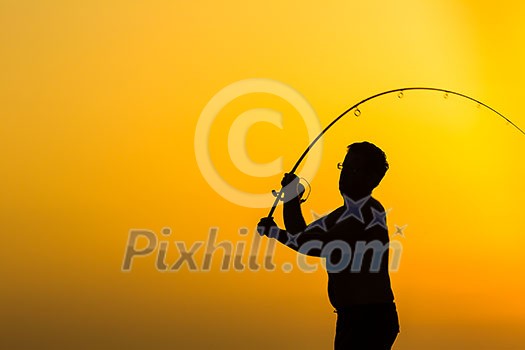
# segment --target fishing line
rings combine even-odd
[[[366,102],[381,96],[398,92],[398,98],[402,98],[405,91],[417,90],[436,91],[444,93],[444,98],[447,99],[451,95],[456,95],[468,99],[477,103],[478,107],[482,106],[497,114],[498,115],[524,135],[525,135],[525,132],[504,115],[488,105],[476,99],[464,94],[444,89],[429,87],[410,87],[406,88],[401,88],[385,91],[371,96],[364,99],[350,107],[337,117],[321,131],[321,132],[309,145],[299,158],[292,169],[288,174],[294,174],[296,170],[308,153],[322,136],[336,123],[353,109],[355,117],[359,117],[361,113],[358,107]],[[283,200],[283,187],[278,191],[273,191],[274,196],[276,197],[267,218],[271,218],[279,202]]]

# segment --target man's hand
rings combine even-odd
[[[294,174],[285,173],[283,178],[281,182],[281,185],[283,188],[284,195],[286,199],[290,199],[298,196],[301,198],[305,190],[304,186],[300,183],[300,179]]]
[[[269,237],[270,238],[274,238],[278,235],[279,229],[277,225],[272,217],[263,217],[258,224],[257,229],[258,233],[262,236],[265,235]]]
[[[285,173],[281,182],[281,186],[285,187],[286,186],[290,184],[293,184],[289,187],[293,188],[297,188],[296,187],[299,183],[299,178],[294,174]]]

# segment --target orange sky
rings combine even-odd
[[[156,253],[135,260],[131,272],[120,271],[130,229],[151,230],[159,241],[170,242],[165,261],[172,264],[180,257],[174,242],[184,242],[186,247],[207,239],[211,227],[219,228],[217,240],[251,245],[254,226],[269,208],[251,208],[223,197],[222,190],[208,184],[196,162],[195,144],[203,146],[219,175],[233,188],[246,193],[265,194],[278,186],[281,172],[258,178],[238,170],[227,141],[239,146],[246,137],[244,153],[256,168],[282,156],[282,171],[288,171],[309,142],[303,114],[289,99],[262,92],[246,94],[227,103],[209,126],[209,145],[194,139],[199,118],[212,98],[228,85],[247,79],[270,79],[286,85],[308,102],[323,127],[350,105],[379,91],[406,86],[435,86],[466,93],[494,107],[524,128],[525,120],[522,111],[525,50],[524,4],[514,1],[428,1],[362,2],[326,1],[322,3],[215,1],[52,1],[40,2],[0,0],[0,108],[2,119],[0,142],[3,152],[0,228],[3,237],[0,340],[3,348],[16,349],[204,349],[331,348],[336,318],[326,296],[326,272],[281,271],[284,263],[297,261],[294,253],[279,245],[275,252],[276,271],[220,271],[220,253],[208,272],[179,271],[161,272],[155,268]],[[402,328],[394,349],[522,349],[525,307],[521,299],[525,291],[521,194],[525,193],[524,137],[494,114],[464,99],[430,92],[406,92],[402,99],[390,94],[360,107],[361,117],[346,117],[324,137],[316,175],[309,178],[313,193],[303,208],[307,221],[342,204],[337,191],[337,162],[343,160],[346,144],[367,139],[385,150],[392,168],[374,194],[390,211],[387,219],[392,236],[396,225],[407,225],[405,237],[391,236],[404,247],[399,271],[391,273]],[[240,115],[254,109],[267,121],[253,124],[243,136],[229,131]],[[171,228],[170,236],[160,234],[163,227]],[[282,128],[268,121],[282,120]],[[203,256],[200,250],[196,259],[200,266]],[[261,252],[269,244],[263,238]],[[275,219],[282,224],[280,209]]]

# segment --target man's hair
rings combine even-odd
[[[364,142],[353,143],[347,147],[347,152],[351,151],[359,154],[363,156],[368,171],[373,177],[374,182],[373,183],[374,188],[378,185],[386,173],[389,168],[389,165],[386,159],[386,155],[380,148],[369,142],[364,141]]]

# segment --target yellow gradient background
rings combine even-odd
[[[466,93],[496,108],[525,128],[523,82],[525,78],[525,5],[520,1],[325,1],[321,2],[273,1],[57,1],[0,0],[0,128],[1,162],[0,231],[2,236],[0,306],[0,349],[331,349],[336,319],[326,295],[326,273],[283,272],[281,266],[297,257],[282,245],[275,249],[276,271],[220,271],[221,250],[217,252],[210,272],[191,272],[186,264],[179,272],[159,272],[155,267],[156,254],[136,259],[130,272],[120,271],[130,229],[152,230],[160,241],[170,241],[165,260],[172,265],[179,257],[174,241],[187,245],[206,240],[211,227],[219,227],[218,240],[251,245],[254,226],[269,208],[254,209],[232,204],[207,184],[196,163],[193,141],[198,117],[210,99],[223,88],[241,79],[266,78],[283,82],[301,93],[313,105],[323,127],[356,101],[384,90],[406,86],[435,86]],[[343,159],[347,144],[368,139],[384,149],[392,167],[374,195],[390,210],[387,221],[393,238],[404,246],[400,269],[391,275],[402,327],[394,349],[524,349],[525,295],[523,210],[525,137],[493,113],[467,100],[432,92],[406,92],[402,99],[390,94],[362,106],[359,119],[350,114],[330,131],[324,140],[322,160],[304,211],[307,221],[340,205],[337,163]],[[264,163],[283,156],[283,172],[290,169],[308,142],[301,116],[287,101],[268,94],[249,94],[227,104],[210,127],[209,154],[221,176],[236,189],[261,194],[278,187],[281,175],[259,178],[245,175],[231,163],[227,145],[229,127],[238,115],[253,108],[272,108],[282,114],[283,130],[266,122],[253,125],[247,134],[246,149],[253,162]],[[395,225],[407,225],[404,237],[394,236]],[[170,237],[160,234],[163,227],[172,228]],[[260,262],[269,242],[262,240]],[[202,248],[195,256],[201,266]],[[240,235],[241,228],[249,229],[249,235]],[[275,219],[282,224],[280,207]]]

